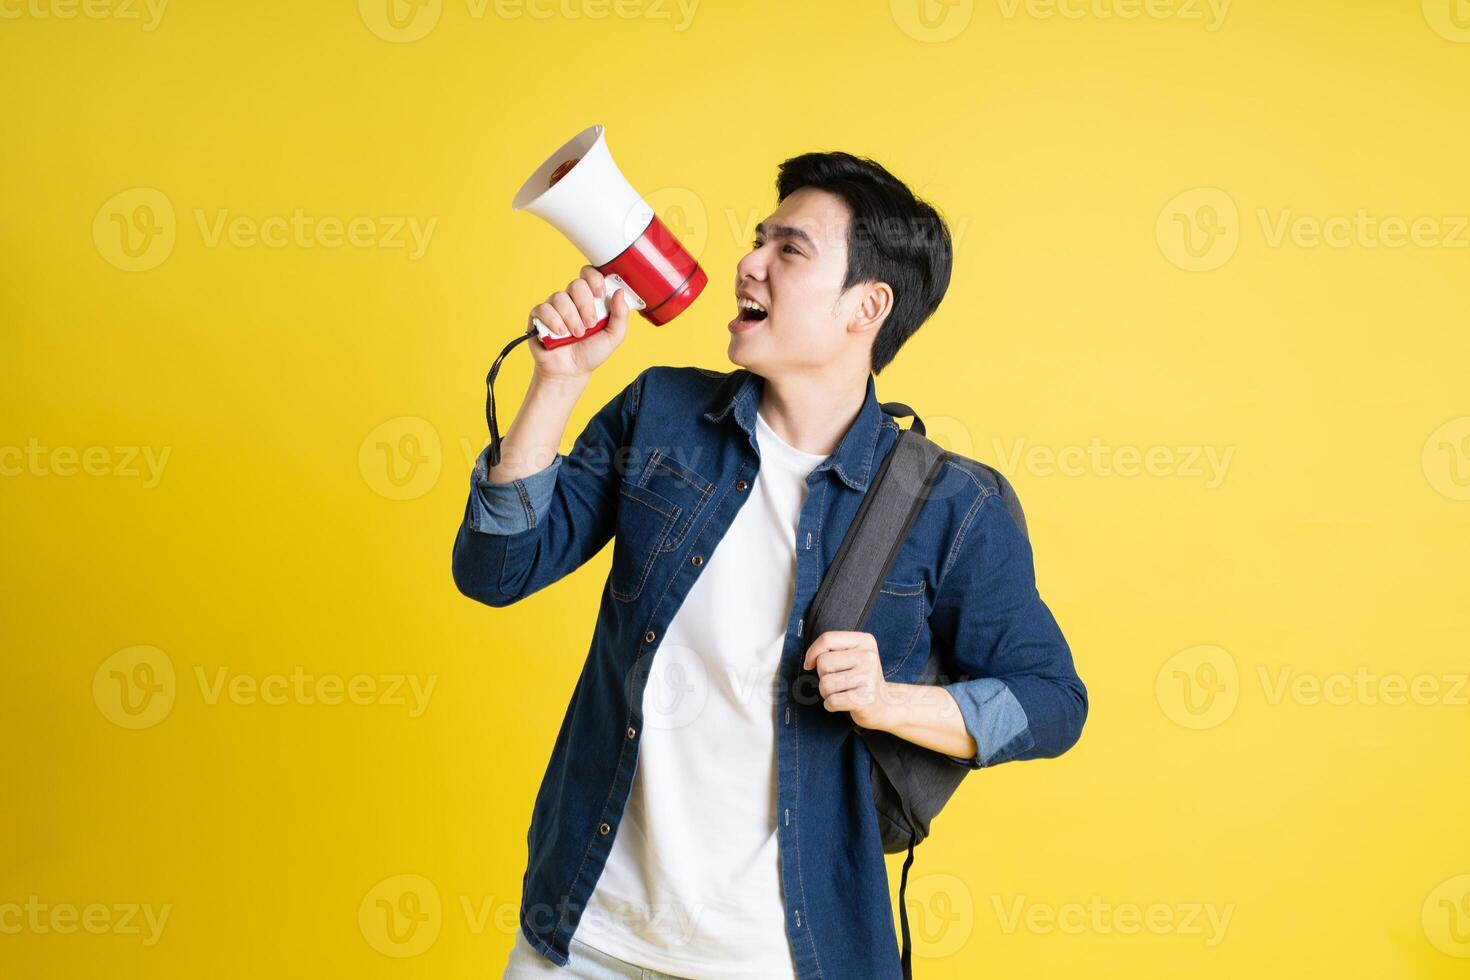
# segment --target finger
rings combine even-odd
[[[558,293],[552,298],[551,303],[561,315],[572,334],[577,337],[581,337],[585,331],[580,314],[568,294],[564,291]]]
[[[827,640],[833,649],[841,649],[859,645],[868,640],[872,639],[872,634],[859,631],[841,631],[834,630],[823,633],[818,637],[818,641]]]
[[[605,277],[596,267],[589,265],[584,265],[581,270],[581,276],[588,284],[595,296],[605,296],[606,290]]]
[[[829,697],[824,699],[824,703],[836,702],[832,705],[831,710],[849,710],[873,705],[877,698],[877,687],[865,676],[860,676],[858,682],[834,693]]]
[[[815,659],[815,668],[819,676],[854,669],[860,662],[860,658],[850,651],[834,650],[828,650],[818,655]]]
[[[870,634],[851,631],[828,631],[819,635],[809,648],[803,664],[804,669],[810,669],[814,661],[824,652],[830,650],[848,649],[858,646],[872,638]]]
[[[574,303],[582,319],[584,326],[589,328],[596,323],[597,318],[591,286],[584,279],[578,279],[569,285],[568,292]]]
[[[863,675],[855,671],[841,671],[823,676],[818,685],[818,691],[824,698],[832,694],[857,688],[863,684]]]
[[[629,308],[624,289],[613,290],[612,298],[607,302],[608,312],[607,332],[611,335],[615,342],[621,342],[629,319]]]
[[[540,320],[553,335],[564,336],[569,333],[560,315],[549,302],[537,305],[532,311],[532,315]]]

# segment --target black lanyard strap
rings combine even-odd
[[[490,435],[490,449],[489,462],[491,467],[498,465],[501,457],[500,447],[501,439],[498,426],[494,401],[493,385],[502,361],[509,352],[517,345],[532,338],[536,335],[529,330],[505,346],[492,365],[486,379],[486,397],[485,416]]]

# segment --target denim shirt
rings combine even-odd
[[[593,416],[570,450],[538,473],[503,484],[488,483],[488,446],[474,466],[468,500],[453,546],[452,575],[462,594],[493,607],[508,606],[558,581],[614,542],[593,637],[533,808],[519,921],[526,940],[557,965],[567,964],[569,943],[611,848],[630,790],[637,760],[644,686],[665,630],[745,500],[761,463],[754,425],[765,379],[742,368],[724,373],[693,367],[648,367]],[[944,668],[938,680],[954,698],[979,751],[971,758],[948,757],[968,769],[1061,754],[1077,741],[1087,713],[1087,696],[1060,628],[1036,589],[1028,539],[1000,498],[1001,474],[978,462],[957,455],[942,464],[943,474],[897,554],[863,630],[875,636],[886,681],[915,683],[932,652]],[[776,734],[777,828],[786,933],[799,979],[901,976],[886,867],[869,775],[869,756],[847,712],[827,712],[802,659],[816,636],[804,635],[804,617],[875,473],[899,434],[898,422],[881,409],[870,374],[861,410],[830,456],[812,471],[796,531],[795,583],[771,714]]]

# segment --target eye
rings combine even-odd
[[[801,256],[804,255],[800,250],[788,243],[782,247],[783,254],[787,252],[794,255]],[[757,249],[761,248],[764,243],[758,239],[752,241],[752,248]]]

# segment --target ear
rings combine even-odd
[[[894,299],[892,288],[885,282],[878,281],[862,284],[857,287],[862,291],[849,328],[856,332],[876,332],[891,311]]]

